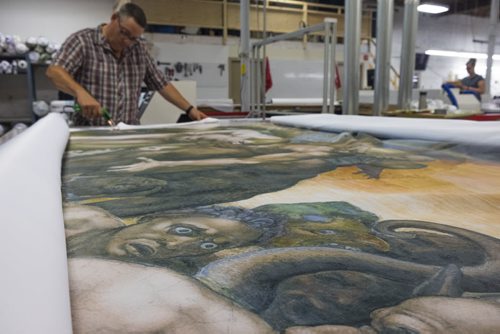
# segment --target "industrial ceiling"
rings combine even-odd
[[[461,14],[466,15],[484,17],[489,17],[490,13],[490,8],[491,0],[436,0],[432,2],[450,6],[449,7],[449,11],[439,15]],[[398,0],[395,2],[399,5],[404,5],[404,1]],[[421,1],[421,3],[425,3],[425,1]]]
[[[431,2],[435,4],[449,5],[449,11],[438,15],[445,16],[443,15],[459,14],[483,17],[489,17],[491,0],[428,0],[421,0],[420,3]],[[343,0],[307,0],[307,2],[316,3],[320,3],[336,5],[344,5],[345,1]],[[363,0],[363,7],[371,9],[376,9],[377,4],[377,0]],[[395,0],[395,6],[404,7],[404,0]]]

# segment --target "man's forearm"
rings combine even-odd
[[[185,110],[191,105],[172,84],[166,84],[159,92],[165,99],[179,108],[183,110]]]
[[[196,106],[192,106],[190,102],[186,100],[176,88],[170,84],[166,84],[159,92],[166,100],[187,113],[188,116],[193,120],[201,120],[207,117],[206,115],[199,110]]]
[[[101,106],[99,102],[84,89],[81,85],[77,83],[65,69],[59,66],[51,65],[48,69],[46,75],[48,76],[58,89],[73,96],[80,106],[84,116],[88,118],[95,118],[101,116]]]
[[[66,70],[59,66],[50,65],[46,72],[47,77],[50,79],[59,90],[71,95],[76,98],[81,91],[85,91],[84,88],[77,83]]]

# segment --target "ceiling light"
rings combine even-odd
[[[449,10],[449,7],[445,5],[441,5],[435,4],[425,3],[427,4],[422,4],[417,7],[417,10],[420,12],[434,14],[438,14],[446,12]]]
[[[440,50],[428,50],[424,53],[428,55],[448,57],[465,58],[487,59],[487,54],[483,53],[463,52],[452,51]],[[500,59],[500,55],[493,55],[493,59],[495,60],[499,60]]]

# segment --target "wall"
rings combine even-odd
[[[154,34],[146,34],[146,38],[153,44],[152,53],[156,59],[162,63],[170,63],[167,65],[161,65],[162,68],[168,67],[175,69],[177,64],[197,64],[201,70],[186,74],[185,70],[180,72],[175,71],[174,79],[185,80],[195,80],[197,83],[197,95],[199,99],[208,99],[227,98],[228,94],[228,58],[230,54],[230,46],[225,46],[221,45],[221,38],[179,35],[163,34],[156,33]]]
[[[0,32],[7,34],[18,35],[22,38],[26,38],[32,36],[36,37],[42,35],[54,42],[60,43],[73,32],[84,28],[97,26],[100,23],[107,22],[111,16],[114,0],[48,0],[44,1],[36,0],[1,0],[0,5]]]
[[[221,45],[221,37],[206,37],[153,33],[146,36],[153,45],[152,54],[161,62],[169,62],[171,66],[177,62],[186,63],[195,63],[203,65],[203,76],[195,72],[196,77],[187,77],[188,80],[197,80],[198,98],[205,99],[227,98],[229,90],[228,83],[228,58],[238,58],[239,46],[239,38],[229,38],[227,45]],[[295,98],[322,97],[323,55],[324,51],[322,43],[309,43],[304,50],[302,43],[295,41],[284,41],[269,45],[266,49],[266,53],[270,60],[270,67],[274,83],[273,87],[268,93],[268,98]],[[337,60],[342,61],[343,46],[337,46]],[[176,77],[182,78],[184,74],[176,72]],[[221,72],[218,66],[224,65],[225,70]]]
[[[304,50],[302,43],[298,42],[282,42],[268,46],[267,50],[273,75],[274,86],[268,93],[269,97],[321,97],[321,79],[317,76],[322,74],[323,45],[319,43],[309,43]],[[416,45],[416,52],[424,52],[429,49],[437,49],[486,53],[488,44],[476,42],[473,40],[488,41],[489,19],[462,15],[448,15],[440,17],[419,13],[418,31]],[[162,54],[167,55],[177,49],[188,59],[192,57],[199,59],[219,59],[220,52],[214,51],[214,44],[226,51],[229,57],[238,57],[238,39],[230,38],[226,47],[220,47],[221,41],[220,37],[207,37],[152,34],[152,40],[158,48],[165,49]],[[467,59],[431,56],[428,63],[427,70],[421,73],[421,88],[428,89],[439,89],[443,81],[468,76],[464,66]],[[399,73],[404,11],[403,8],[395,8],[391,63]],[[500,94],[500,73],[495,72],[495,68],[500,65],[498,61],[494,61],[492,75],[492,94]],[[476,72],[481,75],[486,76],[486,60],[479,59],[476,66]],[[343,45],[338,45],[336,58],[339,63],[343,63]],[[193,44],[193,49],[184,49],[185,44]],[[497,44],[496,54],[500,54],[500,49]],[[500,26],[497,30],[497,35],[500,35]],[[367,47],[361,47],[362,54]],[[194,56],[191,50],[198,50]],[[202,92],[201,97],[207,95]],[[164,41],[159,44],[160,39]]]

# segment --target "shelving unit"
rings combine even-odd
[[[0,55],[0,61],[5,60],[12,62],[14,60],[25,60],[27,64],[26,70],[18,70],[18,74],[0,74],[0,123],[14,123],[21,122],[30,124],[35,122],[37,118],[33,111],[32,104],[36,99],[35,85],[32,65],[27,54],[15,56]]]

